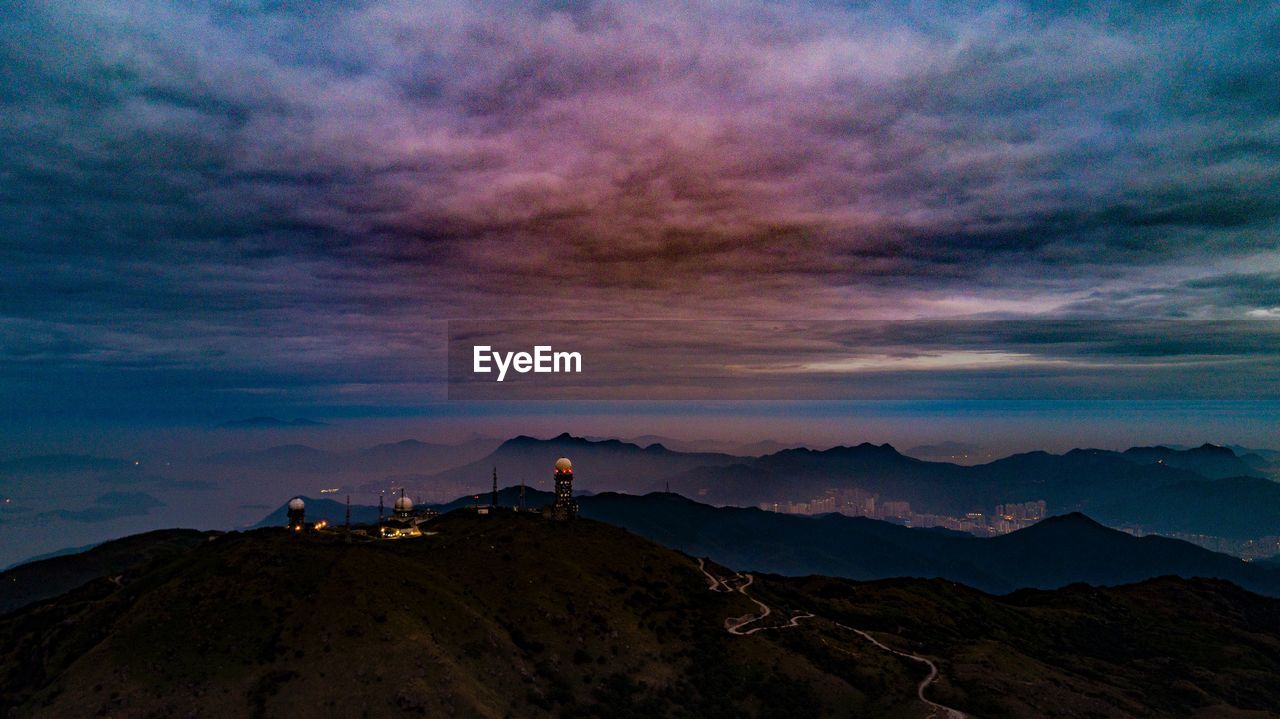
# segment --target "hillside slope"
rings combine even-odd
[[[1079,587],[995,597],[945,581],[899,580],[865,583],[818,577],[796,579],[747,575],[699,562],[610,526],[586,519],[560,526],[523,514],[480,516],[463,511],[434,522],[436,534],[412,541],[347,544],[333,536],[298,536],[276,528],[224,535],[114,581],[92,582],[66,595],[0,618],[0,713],[25,717],[134,716],[233,717],[317,716],[812,717],[925,717],[944,706],[982,717],[1275,716],[1280,694],[1280,604],[1221,582],[1166,579],[1111,589]]]
[[[153,531],[103,543],[87,550],[45,558],[22,564],[0,573],[0,615],[41,600],[57,596],[97,578],[121,573],[158,558],[181,554],[218,533],[183,529]]]
[[[940,577],[998,594],[1021,588],[1055,588],[1079,582],[1101,585],[1130,583],[1165,575],[1220,578],[1269,596],[1280,596],[1280,572],[1274,567],[1249,563],[1178,540],[1161,537],[1135,537],[1103,526],[1078,513],[1050,518],[1031,527],[989,539],[941,529],[908,528],[873,519],[835,515],[808,517],[732,507],[712,507],[671,494],[651,494],[643,497],[606,493],[580,499],[584,515],[623,527],[672,548],[735,567],[791,575],[818,574],[863,580],[897,577]]]

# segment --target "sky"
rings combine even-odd
[[[1280,7],[1273,3],[983,2],[155,2],[135,0],[66,3],[14,0],[0,18],[0,418],[9,457],[90,443],[114,426],[201,427],[258,414],[338,420],[344,427],[391,418],[488,431],[495,411],[547,431],[585,413],[620,431],[697,431],[689,416],[752,434],[831,437],[833,410],[784,399],[1186,400],[1186,412],[1138,408],[1127,438],[1265,439],[1280,414],[1280,191]],[[794,329],[811,322],[942,320],[980,322],[985,331],[922,339],[907,330],[883,346],[790,330],[750,377],[786,378],[767,397],[784,403],[725,412],[676,403],[640,406],[601,387],[649,388],[644,375],[594,377],[601,404],[584,413],[553,402],[495,407],[447,398],[448,320],[558,320],[762,320]],[[1056,432],[1083,443],[1115,414],[1104,401],[1088,412],[1071,405],[993,423],[1029,443]],[[729,373],[760,336],[734,331],[689,335],[686,324],[657,324],[660,343],[717,347],[701,360]],[[854,433],[963,439],[966,426],[924,402],[916,415]],[[1252,400],[1226,425],[1213,425],[1222,409],[1196,400]],[[847,415],[902,417],[901,411],[846,404]],[[1037,339],[1010,330],[1035,321]],[[740,399],[742,394],[710,392],[702,399]],[[716,391],[733,383],[695,378]]]

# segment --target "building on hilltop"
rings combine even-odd
[[[421,525],[438,515],[433,509],[415,510],[412,500],[406,496],[402,487],[401,493],[394,503],[391,517],[382,523],[380,533],[381,537],[391,539],[422,536]]]
[[[288,528],[295,532],[307,532],[324,529],[327,525],[327,521],[323,519],[313,523],[305,522],[305,501],[300,497],[295,496],[286,504],[287,522]]]
[[[295,531],[301,531],[305,525],[305,501],[300,497],[293,497],[287,504],[287,519],[289,528]]]
[[[578,506],[573,497],[573,473],[571,461],[567,458],[561,457],[556,461],[554,479],[555,487],[553,503],[550,508],[549,515],[551,519],[558,521],[565,521],[576,518],[578,511]]]

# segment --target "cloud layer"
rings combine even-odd
[[[457,317],[697,317],[792,318],[1019,316],[1276,318],[1280,302],[1280,9],[1265,3],[928,3],[877,4],[548,2],[544,3],[275,2],[175,3],[106,0],[88,6],[19,1],[0,23],[0,282],[0,378],[17,398],[74,377],[91,397],[118,397],[137,387],[173,387],[174,399],[192,403],[267,395],[371,404],[437,393],[444,361],[443,319]]]

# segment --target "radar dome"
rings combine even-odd
[[[407,512],[413,509],[413,502],[406,496],[402,496],[395,500],[394,507],[395,511],[402,512]]]
[[[295,497],[289,501],[287,506],[290,510],[297,511],[302,511],[305,507],[305,502],[299,497]]]
[[[572,463],[568,458],[562,457],[555,462],[555,469],[558,471],[570,471],[572,468]]]

